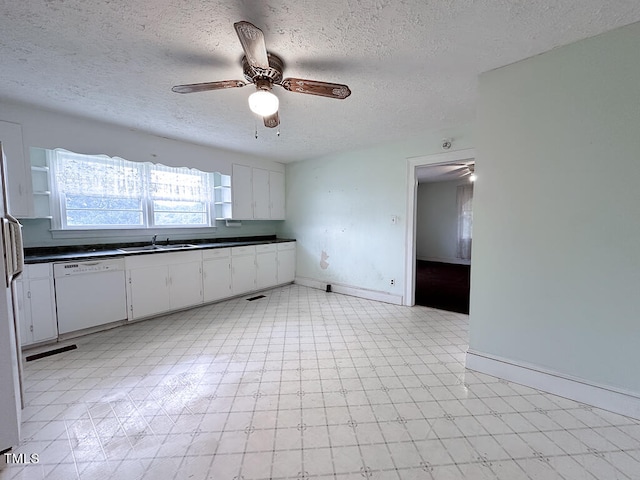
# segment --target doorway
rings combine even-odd
[[[457,261],[450,255],[439,257],[419,259],[417,255],[418,207],[418,186],[428,178],[432,181],[436,179],[458,181],[446,174],[475,163],[475,152],[472,148],[457,151],[412,158],[408,159],[407,226],[407,239],[405,291],[405,305],[425,304],[425,297],[433,297],[441,303],[430,305],[437,308],[468,312],[469,272],[469,262]],[[460,301],[460,294],[467,298]],[[424,259],[428,263],[421,263]],[[450,298],[456,299],[453,303]]]

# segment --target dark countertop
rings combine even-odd
[[[148,245],[150,243],[103,244],[50,247],[25,248],[25,264],[84,260],[88,260],[161,253],[169,253],[179,251],[191,251],[202,249],[223,248],[271,243],[278,243],[296,241],[292,239],[278,238],[274,236],[258,236],[253,237],[216,238],[212,239],[184,240],[172,243],[179,244],[190,244],[196,246],[193,248],[173,250],[169,249],[165,250],[160,249],[156,250],[129,252],[123,252],[118,248],[137,247]],[[165,246],[163,242],[158,242],[159,246]]]

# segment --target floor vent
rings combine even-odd
[[[31,361],[39,359],[57,354],[72,350],[77,349],[77,345],[71,345],[44,352],[32,355],[26,357],[26,362]]]
[[[265,295],[260,295],[246,299],[249,301],[252,301],[263,298],[267,298],[266,297]]]

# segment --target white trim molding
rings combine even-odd
[[[406,245],[405,256],[405,264],[404,305],[411,306],[415,305],[415,270],[416,248],[416,222],[417,183],[416,170],[418,167],[451,163],[475,159],[475,150],[471,148],[421,156],[407,158],[407,192],[405,244]]]
[[[326,286],[331,284],[331,292],[372,300],[398,305],[403,305],[403,297],[385,292],[372,290],[324,281],[303,277],[296,276],[294,283],[300,285],[326,291]]]
[[[468,350],[466,360],[466,368],[550,393],[596,407],[633,418],[640,419],[640,396],[635,393],[612,387],[598,384],[549,370],[522,362],[518,362],[489,354]]]

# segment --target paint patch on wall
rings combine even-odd
[[[329,258],[328,254],[324,251],[321,252],[320,265],[321,269],[325,270],[328,268],[329,264],[326,260]]]

